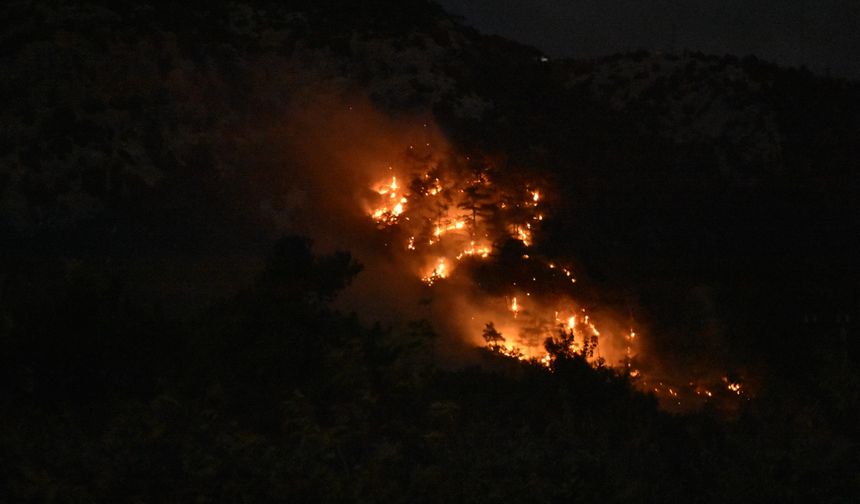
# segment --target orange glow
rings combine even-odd
[[[449,273],[445,258],[440,258],[437,262],[433,268],[429,273],[422,277],[422,281],[431,286],[438,280],[443,279],[447,277]]]
[[[434,229],[433,236],[439,238],[444,234],[451,231],[456,231],[463,230],[466,226],[466,222],[463,220],[457,220],[450,223],[437,223]]]
[[[382,198],[382,205],[374,209],[371,213],[371,217],[380,225],[392,225],[397,223],[400,216],[404,213],[408,200],[406,195],[398,192],[398,185],[396,176],[392,176],[391,182],[387,184],[384,183],[377,186],[376,191]]]
[[[530,231],[526,228],[519,226],[514,226],[515,233],[517,238],[526,246],[531,246],[531,235]]]
[[[489,257],[491,250],[490,246],[484,245],[477,246],[473,240],[468,248],[459,253],[456,257],[457,260],[460,260],[465,257],[478,257],[483,259]]]
[[[677,404],[691,397],[706,400],[714,395],[710,390],[695,385],[648,385],[649,373],[640,370],[637,355],[639,335],[628,323],[622,323],[610,313],[597,312],[600,322],[573,299],[576,280],[570,266],[551,260],[532,248],[535,237],[539,235],[546,211],[543,207],[546,193],[533,185],[511,184],[511,188],[491,179],[487,173],[462,172],[433,165],[419,168],[409,176],[401,171],[373,186],[377,198],[369,214],[380,228],[386,228],[407,250],[412,274],[435,291],[451,295],[451,289],[438,290],[441,283],[450,282],[457,289],[467,284],[458,282],[468,276],[475,261],[491,259],[495,245],[511,239],[520,241],[525,248],[521,254],[524,275],[513,281],[498,280],[509,288],[477,300],[470,294],[452,294],[467,299],[460,314],[442,312],[438,315],[449,317],[469,336],[479,336],[483,321],[495,321],[507,340],[486,347],[502,355],[553,369],[553,357],[542,346],[547,339],[565,343],[571,352],[577,352],[594,365],[618,367],[637,385]],[[728,391],[739,396],[743,393],[742,384],[724,379]],[[527,310],[518,300],[527,295]],[[461,317],[475,323],[458,321]],[[515,297],[511,289],[520,289]]]

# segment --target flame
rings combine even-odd
[[[445,258],[439,258],[432,270],[424,276],[422,277],[422,281],[424,281],[427,285],[432,286],[435,282],[448,276],[449,272],[446,262]]]
[[[532,245],[531,236],[531,232],[528,226],[512,225],[512,231],[516,238],[520,240],[524,245],[528,247]]]
[[[526,246],[532,246],[532,226],[544,218],[533,210],[542,196],[538,189],[527,190],[526,197],[519,191],[506,192],[503,187],[495,185],[487,174],[480,172],[461,177],[450,177],[451,173],[444,173],[437,167],[430,167],[407,182],[395,175],[387,178],[375,185],[374,189],[380,199],[370,213],[371,217],[381,228],[396,226],[406,232],[404,239],[408,251],[421,255],[430,254],[438,257],[430,268],[420,271],[419,278],[430,285],[450,276],[456,263],[466,258],[488,259],[492,252],[492,241],[499,239],[496,224],[499,218],[510,221],[515,217],[521,224],[509,226],[510,236],[521,241]],[[496,206],[486,203],[487,198],[498,201]],[[415,193],[409,195],[405,187],[411,187]],[[448,211],[455,208],[463,211],[456,213]],[[498,214],[489,217],[487,208],[490,212]],[[501,200],[510,201],[512,205],[507,205]],[[493,193],[487,190],[493,186]],[[444,199],[437,198],[444,193]]]
[[[441,194],[443,189],[440,180],[437,178],[435,178],[432,186],[427,188],[425,194],[431,196],[435,196]]]
[[[405,194],[398,193],[399,188],[396,176],[392,176],[391,182],[388,184],[383,183],[377,186],[376,191],[382,198],[383,204],[371,211],[371,216],[379,225],[393,225],[397,223],[400,216],[404,213],[408,199]]]
[[[552,362],[552,356],[548,353],[544,354],[539,361],[540,364],[546,367],[550,367]]]
[[[395,176],[378,183],[375,189],[381,200],[380,205],[372,212],[372,216],[380,226],[388,227],[396,225],[406,231],[406,249],[421,256],[435,256],[428,266],[421,271],[419,277],[425,284],[432,286],[450,277],[457,263],[466,259],[484,260],[490,257],[493,249],[492,240],[498,238],[498,222],[504,223],[509,236],[520,241],[527,247],[532,247],[534,227],[545,217],[536,210],[542,199],[542,192],[533,186],[525,191],[515,189],[509,192],[502,186],[495,184],[486,173],[471,174],[461,178],[449,178],[437,170],[430,168],[405,184]],[[507,308],[517,322],[511,330],[517,332],[530,331],[531,337],[506,342],[506,355],[519,357],[533,355],[536,361],[547,360],[547,356],[534,350],[541,347],[544,339],[553,335],[553,325],[541,321],[541,311],[554,303],[542,298],[533,300],[534,310],[524,312],[518,296],[512,296]],[[584,343],[601,334],[587,314],[580,327],[573,308],[559,306],[558,309],[567,311],[567,329]],[[544,264],[554,279],[574,282],[569,269],[562,268],[555,274],[556,264],[539,258],[536,264]],[[416,192],[411,199],[403,190],[403,186],[412,187]],[[496,205],[478,202],[479,197],[497,201]],[[451,214],[448,209],[460,209],[471,213]],[[534,274],[531,279],[539,289],[539,278]],[[446,195],[444,201],[435,199],[444,191]],[[531,287],[524,295],[534,299]],[[546,336],[536,336],[536,331],[545,331]],[[530,254],[525,253],[522,260],[530,260]]]
[[[473,240],[470,244],[469,248],[465,249],[459,253],[456,257],[457,260],[461,260],[465,257],[479,257],[484,259],[490,256],[491,250],[490,246],[484,245],[476,245]]]
[[[434,229],[433,236],[437,238],[441,237],[444,234],[451,231],[456,231],[463,230],[466,226],[465,220],[457,220],[451,223],[445,222],[440,222],[436,224]]]
[[[647,378],[636,365],[638,334],[632,327],[621,328],[610,323],[609,328],[599,327],[593,317],[564,294],[561,299],[547,299],[546,291],[557,292],[554,288],[542,289],[543,282],[553,282],[570,290],[577,280],[570,268],[542,257],[531,249],[535,234],[544,219],[543,201],[544,193],[533,185],[510,188],[493,181],[487,173],[459,173],[431,166],[402,180],[393,175],[374,186],[379,202],[369,215],[381,228],[392,228],[392,232],[398,233],[412,256],[424,261],[422,267],[416,269],[417,277],[429,287],[450,279],[466,260],[486,260],[493,255],[493,244],[509,239],[519,240],[529,251],[520,256],[534,268],[545,268],[545,273],[530,275],[529,290],[503,293],[482,302],[484,312],[470,319],[506,320],[506,342],[488,345],[493,351],[518,360],[530,361],[551,369],[554,357],[542,349],[546,338],[557,339],[561,332],[571,351],[579,352],[596,365],[604,365],[604,356],[615,355],[618,364],[637,385],[677,404],[689,397],[711,398],[714,394],[709,389],[691,384],[687,387],[648,384]],[[739,396],[743,391],[742,384],[725,379],[727,391]],[[524,310],[519,300],[524,295],[529,298],[529,310]],[[598,338],[609,347],[597,347]],[[404,187],[412,188],[413,194],[407,193]]]

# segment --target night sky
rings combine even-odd
[[[855,0],[646,0],[592,0],[588,1],[534,0],[527,2],[508,0],[438,0],[446,9],[465,18],[468,23],[487,33],[497,34],[535,46],[553,57],[596,57],[633,50],[680,52],[686,50],[717,54],[752,55],[784,65],[795,66],[804,65],[817,72],[854,78],[860,77],[860,3]]]

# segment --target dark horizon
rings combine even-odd
[[[552,57],[598,58],[614,54],[642,50],[653,52],[679,53],[687,51],[719,55],[752,56],[784,66],[805,67],[818,74],[860,79],[860,45],[860,2],[830,0],[814,3],[803,0],[780,1],[770,0],[711,2],[700,0],[685,2],[658,0],[643,2],[616,0],[600,2],[561,2],[553,0],[533,0],[525,9],[521,3],[504,0],[437,0],[446,10],[465,19],[466,23],[488,34],[495,34],[534,46]]]

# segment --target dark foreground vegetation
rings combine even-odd
[[[330,310],[327,302],[361,270],[348,254],[315,256],[304,238],[280,239],[264,271],[249,288],[191,318],[173,318],[151,300],[131,298],[122,279],[74,264],[35,259],[4,262],[0,336],[3,389],[0,422],[1,477],[6,501],[108,502],[303,502],[541,502],[567,500],[606,502],[849,501],[859,489],[856,430],[858,375],[855,365],[812,351],[803,370],[744,406],[732,420],[709,408],[679,417],[659,410],[654,398],[632,390],[629,380],[606,368],[594,369],[580,356],[557,350],[553,372],[486,352],[471,366],[445,369],[435,359],[432,322],[418,322],[398,331],[360,325],[354,318]]]

